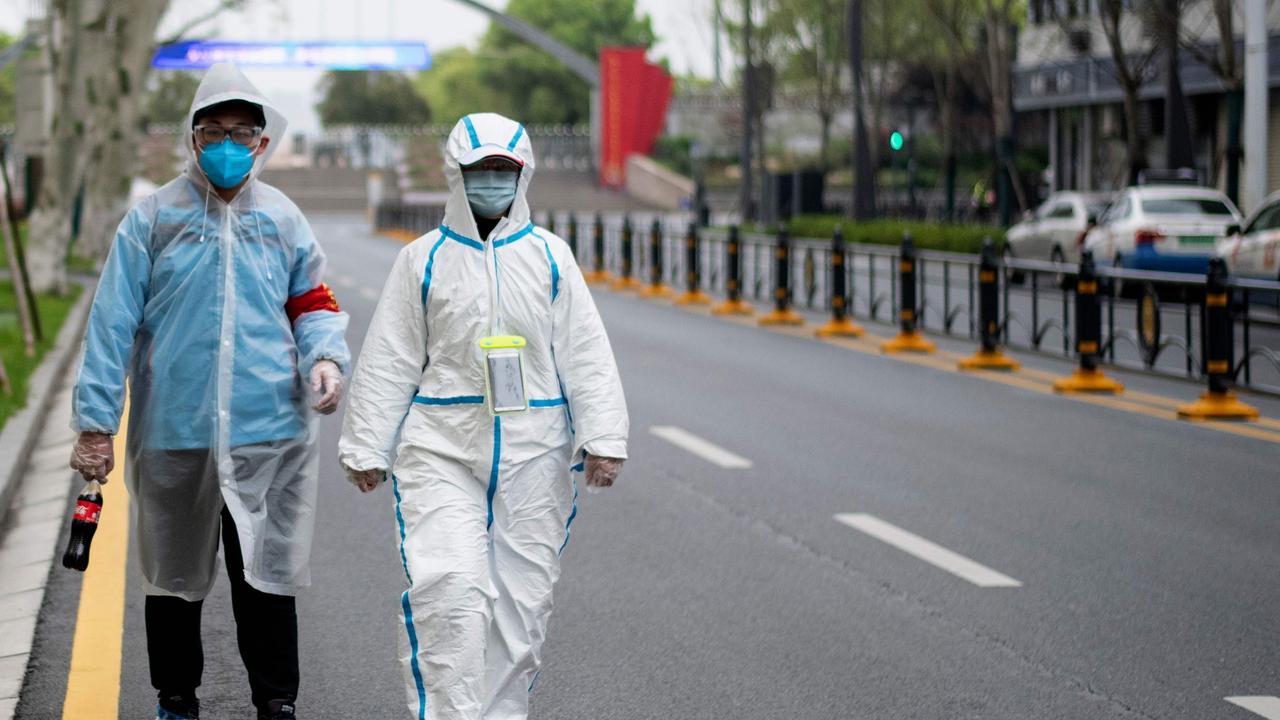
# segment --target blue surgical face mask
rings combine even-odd
[[[199,159],[199,165],[206,174],[212,184],[219,188],[227,189],[235,187],[246,178],[254,164],[253,150],[247,146],[236,144],[228,137],[220,143],[206,146],[201,152]]]
[[[464,186],[467,198],[474,214],[482,218],[495,218],[501,216],[509,209],[515,198],[519,174],[513,171],[476,171],[463,173]]]

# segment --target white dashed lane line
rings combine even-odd
[[[1228,702],[1269,720],[1280,720],[1280,698],[1272,696],[1237,696],[1223,698]]]
[[[949,572],[980,587],[1021,587],[1021,582],[869,514],[857,513],[841,513],[834,516],[837,521],[858,530],[917,558]]]
[[[713,464],[726,469],[745,469],[753,467],[751,461],[687,431],[681,428],[673,426],[652,426],[649,431],[654,435]]]

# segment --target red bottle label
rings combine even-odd
[[[78,500],[76,506],[73,519],[94,524],[98,524],[102,506],[101,504],[92,502],[87,500]]]

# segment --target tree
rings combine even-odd
[[[52,137],[38,202],[29,220],[29,267],[33,289],[38,292],[66,292],[66,261],[71,249],[71,215],[77,196],[83,196],[80,248],[88,254],[103,256],[125,210],[142,134],[141,115],[151,60],[158,42],[173,42],[226,10],[240,6],[245,0],[221,0],[208,12],[190,21],[171,38],[159,41],[155,35],[170,0],[117,0],[87,4],[78,0],[48,0],[48,32],[41,47],[53,77]]]
[[[589,119],[589,87],[585,81],[541,50],[529,44],[504,27],[493,23],[480,43],[476,56],[481,84],[494,89],[496,96],[507,99],[509,111],[527,124],[546,123],[583,123]],[[572,49],[590,58],[598,58],[600,47],[617,45],[650,47],[654,38],[648,14],[637,16],[635,0],[510,0],[505,12],[537,27]]]
[[[957,167],[956,131],[958,98],[961,72],[971,66],[976,50],[972,33],[963,29],[975,27],[976,7],[971,0],[926,0],[927,12],[924,16],[921,50],[923,57],[933,77],[942,138],[944,165],[944,217],[949,220],[954,216]]]
[[[1243,67],[1235,46],[1233,0],[1211,0],[1211,8],[1217,31],[1217,45],[1212,50],[1206,47],[1196,38],[1182,38],[1181,44],[1191,55],[1208,68],[1221,80],[1226,89],[1227,113],[1225,160],[1226,192],[1233,201],[1239,201],[1239,166],[1242,154],[1241,139],[1244,95],[1243,86]]]
[[[0,69],[0,125],[7,125],[15,122],[16,97],[15,90],[16,79],[15,70],[16,63],[12,63]],[[15,38],[0,31],[0,52],[2,52],[14,43]]]
[[[775,0],[775,8],[769,24],[785,34],[789,41],[783,51],[781,77],[811,92],[815,100],[820,123],[820,166],[824,172],[832,166],[829,155],[831,126],[841,100],[846,54],[845,34],[840,23],[831,20],[840,17],[843,9],[841,0]]]
[[[1122,90],[1126,155],[1128,166],[1127,184],[1136,182],[1138,173],[1147,166],[1145,143],[1140,134],[1140,117],[1139,90],[1149,77],[1153,69],[1156,48],[1153,43],[1144,48],[1136,48],[1125,42],[1127,38],[1137,35],[1136,28],[1131,26],[1139,20],[1125,12],[1129,4],[1129,0],[1098,0],[1100,22],[1110,50],[1116,79]]]
[[[364,125],[422,124],[430,121],[431,113],[426,100],[418,93],[409,77],[398,72],[380,71],[329,71],[320,80],[319,89],[322,97],[316,108],[325,126],[345,124]]]
[[[430,104],[433,116],[437,122],[449,124],[470,113],[488,111],[511,115],[517,112],[510,98],[499,94],[497,90],[483,81],[477,55],[468,48],[459,47],[446,50],[432,57],[432,69],[418,73],[414,83],[417,90]]]
[[[146,101],[146,120],[148,124],[171,125],[179,124],[184,121],[190,104],[199,84],[199,78],[196,73],[187,71],[163,71],[153,75]]]

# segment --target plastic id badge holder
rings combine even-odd
[[[490,412],[495,415],[525,412],[528,408],[523,363],[523,349],[527,344],[525,338],[520,336],[490,336],[480,340],[479,345],[484,352],[486,399]]]

